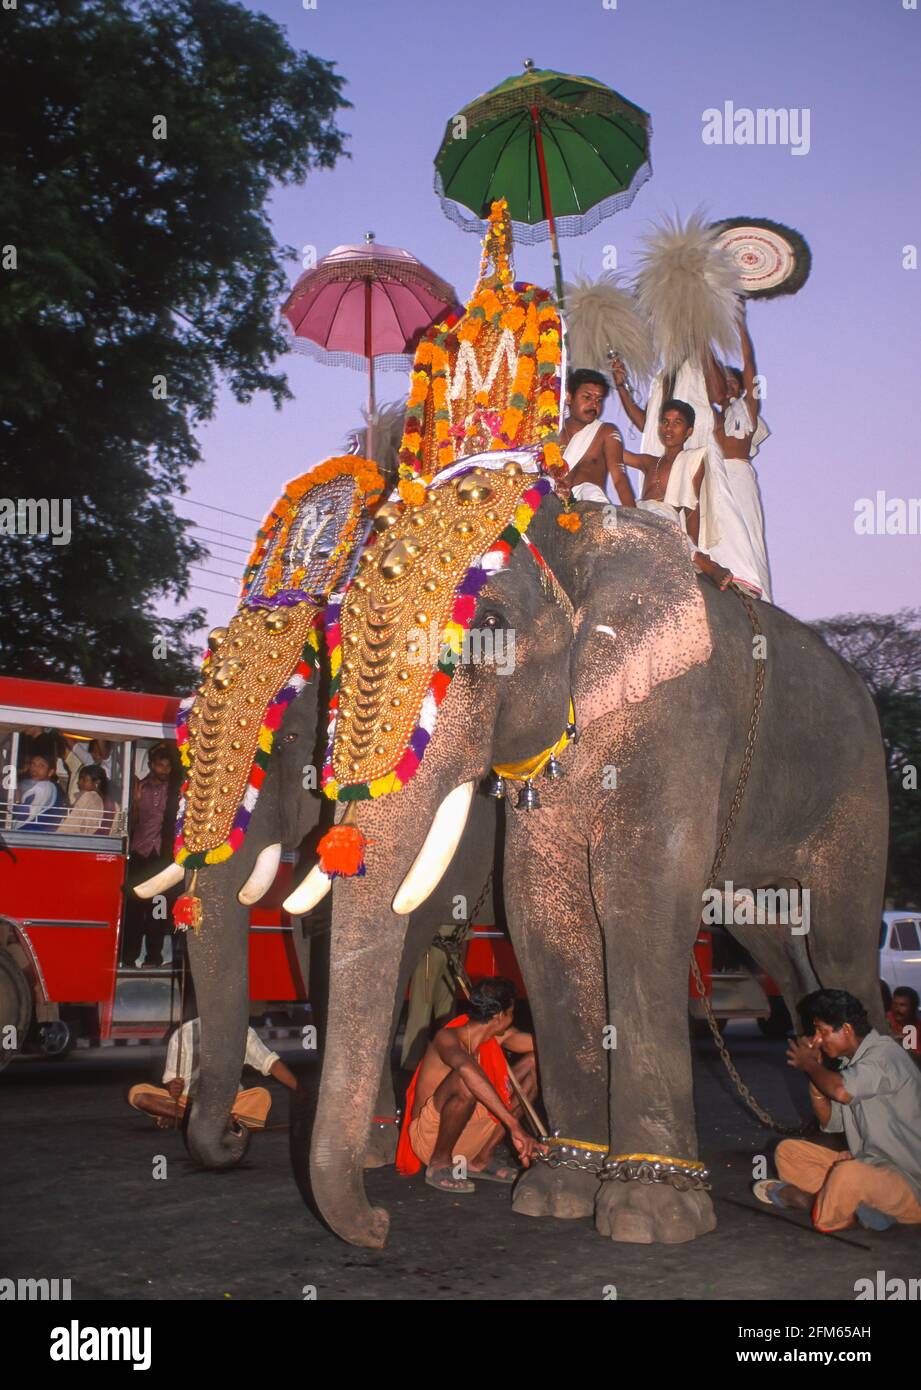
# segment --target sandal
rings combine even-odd
[[[450,1169],[434,1169],[426,1166],[425,1173],[425,1183],[434,1189],[451,1194],[470,1193],[475,1192],[475,1185],[467,1179],[454,1178]]]
[[[761,1180],[754,1183],[752,1189],[753,1194],[759,1201],[785,1209],[789,1209],[780,1197],[780,1191],[788,1184],[778,1180]]]
[[[499,1183],[505,1185],[511,1185],[516,1181],[519,1175],[519,1170],[511,1165],[503,1163],[491,1158],[483,1169],[470,1170],[470,1176],[475,1180],[485,1180]]]

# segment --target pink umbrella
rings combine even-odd
[[[368,372],[368,453],[372,452],[372,424],[375,407],[375,366],[384,370],[409,370],[416,345],[423,332],[458,304],[455,290],[404,249],[375,245],[373,232],[368,232],[365,245],[337,247],[298,279],[281,310],[292,347],[309,353],[328,365],[343,365]]]

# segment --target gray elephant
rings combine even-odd
[[[227,629],[216,629],[209,637],[210,654],[195,698],[184,714],[179,734],[190,764],[181,827],[182,859],[134,890],[149,898],[184,879],[186,867],[195,868],[193,896],[201,926],[186,935],[201,1027],[200,1082],[185,1131],[189,1154],[205,1168],[234,1167],[248,1148],[249,1133],[230,1124],[230,1110],[240,1077],[248,1019],[248,931],[250,907],[262,898],[275,879],[282,853],[295,851],[319,829],[328,806],[317,789],[318,742],[325,735],[327,690],[319,631],[320,604],[349,566],[352,551],[344,546],[336,556],[335,539],[353,514],[352,548],[365,533],[368,484],[362,493],[364,459],[338,460],[335,471],[321,465],[316,488],[296,479],[272,510],[273,526],[264,527],[246,578],[242,603]],[[458,852],[455,879],[473,906],[493,863],[496,835],[494,806],[484,801]],[[396,1146],[396,1104],[390,1067],[384,1064],[374,1113],[380,1121],[372,1127],[364,1160],[369,1167],[392,1161]],[[407,933],[403,986],[441,923],[451,921],[451,905],[436,893],[415,916]],[[321,924],[311,940],[310,996],[321,1048],[325,1039],[325,981],[329,938]],[[480,920],[493,920],[491,897]],[[278,595],[291,600],[284,604],[265,603]]]
[[[879,1014],[875,944],[886,862],[887,804],[882,747],[874,706],[858,677],[812,631],[775,606],[756,604],[759,638],[739,597],[695,576],[679,529],[650,515],[580,503],[577,532],[559,527],[560,505],[552,496],[540,506],[522,543],[479,589],[470,631],[515,634],[514,670],[461,660],[438,710],[415,775],[394,792],[358,801],[354,822],[367,839],[366,876],[337,879],[333,899],[328,1046],[310,1152],[311,1185],[320,1211],[334,1231],[357,1246],[382,1246],[389,1215],[367,1202],[361,1170],[404,956],[407,920],[449,869],[478,782],[493,766],[523,764],[558,744],[574,703],[579,738],[557,755],[562,778],[539,782],[540,809],[509,809],[505,853],[505,909],[535,1019],[543,1094],[551,1125],[568,1138],[607,1145],[613,1157],[652,1153],[687,1165],[698,1163],[687,1020],[688,963],[712,864],[733,805],[752,727],[757,670],[764,674],[753,757],[718,878],[742,888],[794,886],[810,891],[810,932],[796,937],[784,925],[726,925],[781,987],[789,1009],[816,982],[849,989]],[[456,594],[470,581],[455,554],[491,516],[490,541],[519,514],[506,485],[515,465],[432,486],[423,505],[410,507],[378,553],[368,556],[342,608],[348,722],[340,709],[331,761],[332,788],[341,796],[386,785],[393,715],[415,688],[407,616],[437,594],[444,568]],[[531,1215],[594,1215],[599,1232],[623,1242],[682,1242],[714,1228],[712,1201],[702,1187],[598,1180],[584,1173],[536,1166],[519,1179],[514,1208]]]

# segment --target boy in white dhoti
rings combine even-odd
[[[733,579],[732,572],[712,559],[708,550],[719,541],[718,521],[713,503],[706,448],[685,448],[694,430],[695,412],[685,401],[669,400],[662,405],[658,433],[664,451],[660,454],[622,452],[624,461],[644,473],[644,486],[637,508],[655,513],[680,526],[687,536],[694,566],[698,571],[707,575],[723,590]]]
[[[730,570],[734,578],[758,596],[771,600],[770,577],[764,550],[763,525],[759,532],[750,522],[751,504],[737,499],[730,470],[741,471],[733,462],[727,463],[715,432],[714,415],[707,379],[701,367],[685,362],[675,375],[672,399],[680,399],[690,406],[695,422],[688,434],[687,450],[705,449],[708,461],[707,471],[714,519],[714,531],[720,537],[709,550],[711,558]],[[646,408],[634,401],[627,385],[624,365],[615,359],[611,367],[621,403],[632,424],[643,433],[642,445],[643,457],[653,455],[659,438],[658,423],[663,408],[662,397],[668,382],[663,371],[655,377]],[[744,498],[746,481],[757,487],[753,472],[750,479],[741,478],[737,484],[740,496]],[[631,467],[633,455],[624,452],[624,461]]]
[[[623,466],[623,441],[619,430],[602,419],[605,400],[609,391],[608,382],[601,373],[581,368],[568,376],[566,401],[567,413],[560,435],[561,450],[570,470],[566,480],[575,500],[609,503],[604,484],[609,476],[622,505],[634,507],[636,498]]]

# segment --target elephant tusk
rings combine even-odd
[[[239,892],[238,897],[239,902],[244,905],[251,905],[259,901],[273,884],[281,858],[282,847],[280,843],[274,843],[265,847],[260,851],[251,874]]]
[[[470,781],[457,787],[446,796],[437,810],[423,845],[393,899],[392,910],[399,915],[409,914],[428,898],[441,880],[455,852],[463,834],[474,792],[474,782]]]
[[[137,897],[146,900],[164,892],[183,880],[186,871],[178,864],[173,863],[147,880],[134,886],[133,891]]]
[[[291,915],[305,915],[314,909],[330,889],[332,880],[316,864],[305,878],[283,903],[283,909]]]

